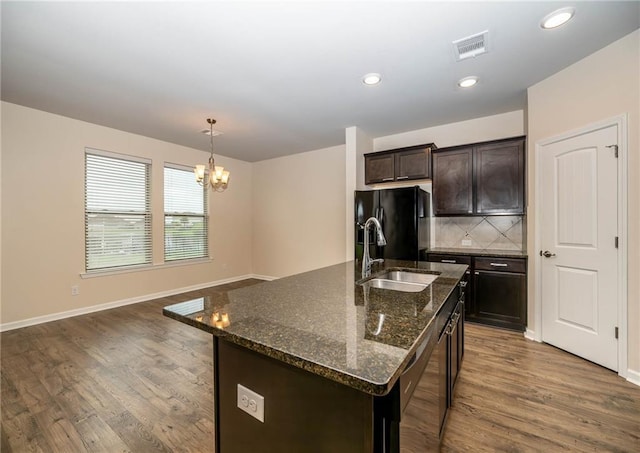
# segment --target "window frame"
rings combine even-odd
[[[85,147],[84,159],[84,266],[86,275],[94,275],[126,271],[136,269],[153,267],[153,235],[152,212],[152,160],[135,156]],[[89,156],[93,156],[131,163],[144,164],[144,210],[110,209],[89,209],[89,160]],[[143,221],[142,250],[143,262],[131,264],[123,263],[105,266],[90,266],[92,248],[91,243],[89,218],[94,215],[141,217]],[[122,183],[122,187],[126,187],[126,183]]]
[[[209,191],[207,186],[198,184],[195,179],[193,167],[169,162],[164,162],[163,169],[163,235],[164,265],[188,264],[194,262],[205,260],[210,260],[210,249],[209,244],[210,238],[209,223],[210,225],[209,202]],[[200,219],[203,225],[202,247],[204,251],[203,255],[179,257],[168,259],[167,238],[167,217],[182,217]],[[167,180],[166,173],[167,169],[181,171],[185,172],[192,181],[194,187],[202,191],[202,213],[192,213],[172,211],[167,211],[166,207],[167,199]]]

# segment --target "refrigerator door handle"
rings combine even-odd
[[[379,210],[379,215],[377,217],[380,222],[384,221],[383,220],[384,212],[384,208],[380,207]]]

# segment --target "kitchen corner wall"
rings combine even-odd
[[[271,277],[281,277],[344,262],[346,240],[345,145],[333,147],[253,163],[253,274]]]
[[[627,114],[628,186],[628,243],[627,324],[628,339],[627,366],[633,380],[640,384],[640,278],[640,187],[640,30],[632,33],[528,89],[528,122],[529,126],[528,143],[528,182],[529,193],[528,222],[528,249],[534,252],[535,238],[535,143],[622,114]],[[535,255],[530,254],[529,263],[529,329],[534,332],[541,327],[535,324],[535,306],[537,294],[534,277]]]
[[[207,263],[178,266],[163,266],[163,167],[165,161],[190,166],[206,161],[209,153],[8,103],[2,102],[2,148],[1,189],[2,259],[0,323],[4,326],[67,312],[81,312],[106,303],[122,303],[158,294],[174,292],[182,288],[201,287],[213,282],[251,274],[252,198],[252,171],[250,163],[219,156],[216,160],[230,170],[232,177],[229,189],[223,194],[213,194],[210,198],[211,229],[210,248],[213,260]],[[149,270],[84,278],[80,276],[84,269],[84,158],[85,146],[152,159],[153,260],[157,265]],[[80,295],[71,296],[71,285],[79,285]]]

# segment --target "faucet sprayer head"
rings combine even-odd
[[[380,246],[384,246],[387,244],[386,239],[381,228],[377,228],[379,229],[376,229],[377,237],[377,245]]]

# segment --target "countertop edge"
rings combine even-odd
[[[163,308],[163,315],[208,333],[220,339],[225,340],[271,358],[333,381],[376,396],[383,396],[389,393],[403,370],[402,366],[388,383],[373,383],[341,371],[315,363],[257,342],[240,337],[224,330],[201,323],[191,318],[174,313]],[[428,329],[427,327],[409,351],[406,362],[408,362],[422,340]]]

